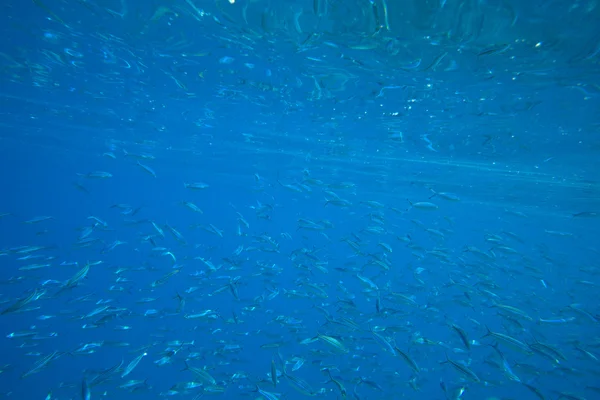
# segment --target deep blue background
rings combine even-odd
[[[257,397],[254,384],[292,399],[303,397],[282,376],[274,389],[268,375],[277,351],[259,346],[280,341],[282,358],[303,357],[307,363],[293,375],[305,379],[322,398],[341,398],[335,386],[320,369],[327,367],[344,383],[350,398],[361,377],[381,385],[381,392],[361,383],[355,391],[361,399],[444,399],[440,380],[452,391],[466,386],[463,398],[536,399],[528,388],[503,376],[484,326],[531,344],[537,339],[561,351],[567,359],[560,364],[499,345],[516,375],[551,399],[567,392],[589,399],[598,398],[599,362],[576,348],[600,358],[598,293],[599,131],[600,7],[593,1],[388,1],[389,28],[377,31],[369,1],[321,2],[319,19],[309,1],[191,2],[205,13],[197,14],[186,1],[87,0],[4,1],[0,21],[0,214],[9,213],[0,220],[0,308],[5,309],[36,288],[48,291],[25,311],[0,316],[0,395],[9,398],[81,398],[81,382],[124,359],[125,366],[145,350],[148,354],[131,374],[92,388],[92,398],[164,398],[173,384],[195,380],[184,364],[207,368],[229,398]],[[413,371],[374,342],[368,328],[378,326],[419,364],[418,391],[408,385]],[[117,318],[95,329],[84,329],[98,317],[84,318],[104,301],[120,310]],[[82,230],[92,224],[91,215],[108,222],[92,234],[99,242],[83,249],[75,245]],[[335,336],[351,351],[334,355],[325,343],[299,344],[319,333]],[[85,280],[73,290],[56,295],[60,286],[88,262],[95,262]],[[468,365],[483,381],[471,383],[444,362],[446,356]],[[364,328],[358,332],[330,324],[315,306],[324,308],[335,318],[348,317]],[[378,284],[384,312],[375,312],[375,293],[366,292],[356,275],[358,271]],[[54,351],[67,352],[38,373],[19,379],[43,356]],[[166,367],[154,365],[174,340],[187,343]],[[499,315],[495,303],[516,307],[531,316],[513,321]],[[163,286],[150,285],[174,268],[165,251],[172,252],[183,269]],[[379,242],[392,246],[389,272],[369,262],[384,252]],[[332,222],[323,232],[299,229],[299,218]],[[34,260],[19,260],[18,246],[45,246]],[[206,322],[183,318],[210,308],[224,317]],[[148,380],[142,393],[132,393],[118,387],[130,379]],[[467,352],[449,324],[461,326],[475,344]],[[415,297],[418,308],[390,301],[392,291]],[[237,301],[228,289],[214,294],[234,277],[241,277]],[[157,234],[150,221],[164,228],[165,238],[155,237],[157,249],[142,238]],[[139,161],[156,171],[156,179],[136,165],[135,154],[153,156]],[[434,212],[411,208],[410,201],[437,203]],[[333,193],[352,203],[348,208],[325,203]],[[77,353],[82,344],[104,341],[91,355]],[[460,201],[431,198],[432,191],[456,193]],[[274,320],[280,315],[302,320],[298,326],[285,326]],[[6,335],[27,330],[39,333],[35,338],[17,339]],[[95,171],[111,172],[111,179],[92,179],[82,176]],[[548,326],[535,321],[573,317],[571,322]],[[184,183],[203,182],[210,186],[197,192],[184,188]],[[185,310],[177,314],[176,292],[186,296]],[[180,231],[187,243],[176,242],[165,224]],[[319,284],[329,297],[321,298],[305,282]],[[198,256],[222,267],[212,275]],[[203,214],[194,213],[181,204],[187,200],[201,207]],[[419,336],[442,343],[431,347],[414,342]],[[127,204],[140,212],[128,216],[115,204]],[[237,236],[239,212],[250,225]],[[241,352],[222,352],[224,344],[241,344]],[[203,389],[194,389],[173,396],[192,399]],[[18,268],[35,263],[51,265],[26,272]],[[102,250],[116,240],[127,242],[108,253]],[[23,223],[37,216],[54,217],[38,224]],[[314,267],[315,259],[326,263],[327,274]],[[223,238],[205,230],[211,225],[223,231]],[[344,239],[361,242],[356,254]],[[382,210],[368,207],[367,200],[384,204]],[[469,247],[484,251],[490,258],[478,257]],[[351,299],[356,306],[349,310],[339,304]],[[281,293],[272,300],[264,300],[274,289]],[[236,269],[222,259],[240,260]],[[574,312],[573,303],[590,314]],[[383,233],[368,232],[379,225]]]

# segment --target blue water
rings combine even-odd
[[[0,399],[195,399],[202,398],[243,399],[600,399],[600,310],[599,305],[600,157],[600,6],[594,1],[393,1],[139,0],[13,1],[3,3],[0,28],[0,188]]]

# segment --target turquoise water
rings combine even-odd
[[[356,1],[14,0],[3,3],[0,49],[0,158],[2,194],[0,198],[0,398],[17,399],[305,399],[600,399],[600,312],[599,305],[600,157],[600,5],[596,1],[366,0]]]

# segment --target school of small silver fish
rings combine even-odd
[[[3,3],[1,48],[0,219],[0,399],[293,399],[564,400],[600,399],[600,162],[600,3],[596,0],[553,1],[479,0],[147,0],[11,0]]]

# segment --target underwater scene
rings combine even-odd
[[[200,399],[281,400],[600,400],[600,0],[4,0],[0,10],[0,400],[196,400]]]

